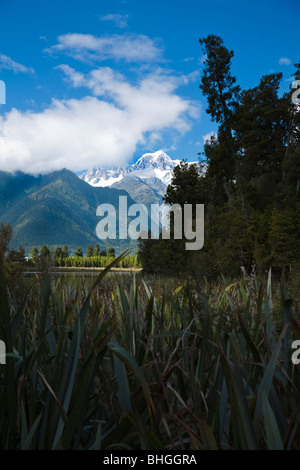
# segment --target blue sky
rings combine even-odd
[[[206,102],[199,88],[203,66],[199,39],[211,33],[222,37],[226,47],[235,51],[231,70],[243,89],[256,86],[263,75],[274,72],[283,72],[282,92],[289,90],[295,63],[300,61],[299,21],[300,5],[298,0],[255,0],[248,2],[233,0],[188,0],[182,1],[154,0],[150,2],[142,0],[50,0],[0,0],[0,79],[6,82],[6,105],[0,105],[0,169],[8,171],[20,170],[33,173],[46,172],[65,167],[76,171],[98,166],[133,162],[144,153],[163,149],[173,158],[183,158],[193,162],[203,150],[204,137],[218,129],[205,112]]]

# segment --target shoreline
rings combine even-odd
[[[54,268],[49,268],[49,273],[70,272],[76,272],[80,271],[91,272],[100,272],[105,270],[107,268],[103,267],[56,267]],[[116,272],[138,272],[142,271],[142,268],[124,268],[112,267],[109,271]],[[23,271],[26,273],[33,274],[38,274],[42,272],[42,271],[27,270]]]

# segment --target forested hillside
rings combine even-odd
[[[100,243],[102,248],[107,248],[113,245],[118,252],[131,247],[136,251],[136,244],[130,240],[98,240],[96,233],[96,226],[99,220],[96,215],[96,210],[99,204],[106,203],[112,204],[117,210],[119,205],[119,196],[128,196],[128,204],[135,204],[126,191],[109,188],[95,188],[80,179],[72,172],[65,169],[36,177],[24,174],[20,172],[14,175],[6,172],[0,172],[0,222],[5,224],[9,223],[13,230],[13,236],[10,244],[11,248],[24,247],[28,255],[34,245],[40,248],[46,243],[53,249],[57,246],[68,245],[73,252],[79,245],[85,250],[90,243]]]

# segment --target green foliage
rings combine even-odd
[[[107,251],[102,249],[98,256],[93,255],[95,251],[95,248],[90,250],[92,255],[84,258],[82,248],[78,247],[73,256],[69,256],[68,247],[57,247],[51,252],[48,245],[44,245],[41,250],[40,256],[37,247],[32,248],[28,262],[25,257],[25,251],[23,247],[19,247],[19,251],[14,250],[10,251],[6,259],[8,263],[18,263],[28,267],[34,266],[38,269],[44,269],[45,263],[50,268],[55,267],[76,268],[80,267],[85,268],[104,268],[113,262],[115,255],[115,250],[111,247]],[[137,255],[128,255],[120,260],[117,265],[119,268],[140,268],[140,263]]]
[[[97,256],[96,257],[100,256],[100,249],[99,244],[95,244],[95,246],[93,250],[93,256]]]
[[[172,180],[166,191],[164,198],[165,204],[178,204],[182,206],[187,203],[193,204],[199,203],[199,200],[204,200],[206,195],[203,181],[200,177],[200,168],[195,164],[190,165],[186,162],[182,162],[174,168]]]
[[[33,263],[34,264],[38,264],[39,262],[39,252],[37,247],[33,247],[30,254],[30,257]]]
[[[63,251],[61,247],[56,247],[53,253],[55,259],[62,258],[63,256]]]
[[[113,247],[109,247],[107,251],[107,256],[114,257],[115,257],[115,249]]]
[[[63,249],[62,250],[62,256],[63,258],[67,258],[69,256],[69,252],[68,245],[64,245]]]
[[[236,78],[232,76],[230,70],[231,64],[231,60],[234,54],[233,51],[228,51],[224,45],[222,38],[214,35],[210,35],[199,40],[200,43],[206,56],[205,61],[205,66],[200,87],[204,95],[208,97],[208,107],[207,111],[216,122],[226,123],[234,112],[239,100],[240,87],[236,84]]]
[[[75,251],[74,256],[77,257],[83,257],[83,252],[81,248],[82,247],[77,247],[77,249]]]
[[[93,245],[91,244],[89,244],[86,251],[86,257],[94,256],[93,255]]]
[[[0,257],[2,257],[7,252],[12,236],[12,228],[10,224],[9,223],[5,224],[4,223],[0,223]]]
[[[44,244],[41,248],[40,253],[40,258],[43,260],[45,260],[49,258],[51,253],[51,252],[48,245]]]
[[[27,264],[26,263],[25,251],[24,247],[20,246],[18,250],[10,250],[6,258],[6,260],[10,263],[17,263],[23,265]]]
[[[245,276],[233,282],[225,279],[213,284],[154,277],[146,279],[135,277],[112,282],[104,275],[125,258],[121,256],[113,261],[91,286],[76,287],[62,278],[55,282],[47,272],[35,280],[16,307],[14,301],[15,287],[6,285],[2,265],[0,272],[0,334],[7,346],[7,365],[0,365],[0,449],[65,449],[193,450],[202,449],[300,449],[299,411],[300,369],[291,362],[291,342],[299,337],[298,304],[290,296],[295,287],[299,294],[299,283],[294,286],[293,279],[272,285],[270,272],[267,282],[254,276]]]
[[[87,257],[77,256],[65,258],[63,260],[63,266],[71,268],[73,267],[94,268],[100,268],[107,267],[111,263],[112,263],[115,257],[106,255],[107,256],[95,256]],[[124,268],[136,268],[140,267],[137,255],[128,256],[128,255],[120,261],[117,265],[117,267]]]
[[[299,223],[300,203],[300,168],[299,164],[300,140],[300,109],[291,102],[291,93],[279,96],[282,74],[272,74],[262,77],[258,86],[248,90],[241,90],[230,71],[233,52],[226,49],[221,37],[210,35],[199,40],[206,55],[200,88],[208,102],[207,111],[219,125],[217,136],[213,136],[205,145],[206,172],[200,171],[200,166],[182,163],[175,168],[172,180],[166,191],[165,202],[169,204],[178,204],[182,207],[186,204],[205,204],[205,242],[202,251],[186,253],[182,240],[141,240],[139,244],[139,259],[145,271],[172,274],[184,272],[197,276],[215,277],[221,273],[231,276],[239,275],[241,267],[250,273],[254,265],[260,273],[272,267],[279,272],[286,266],[297,268],[300,263],[300,227]],[[300,67],[296,64],[298,75]]]
[[[293,265],[300,255],[299,248],[300,220],[299,221],[300,205],[300,198],[297,199],[292,206],[284,204],[278,208],[274,208],[271,212],[270,217],[270,224],[269,239],[271,251],[271,256],[274,261],[273,262],[279,266],[288,265]]]

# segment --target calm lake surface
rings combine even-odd
[[[102,271],[90,271],[84,270],[82,271],[79,270],[75,271],[50,271],[49,273],[52,281],[55,282],[60,279],[65,282],[75,285],[84,284],[87,288],[94,282],[101,272]],[[116,271],[111,271],[106,274],[102,282],[121,282],[126,280],[130,280],[134,276],[139,276],[141,271],[122,271],[114,270]],[[39,277],[41,274],[41,272],[35,271],[29,271],[25,273],[26,277],[30,278]]]

